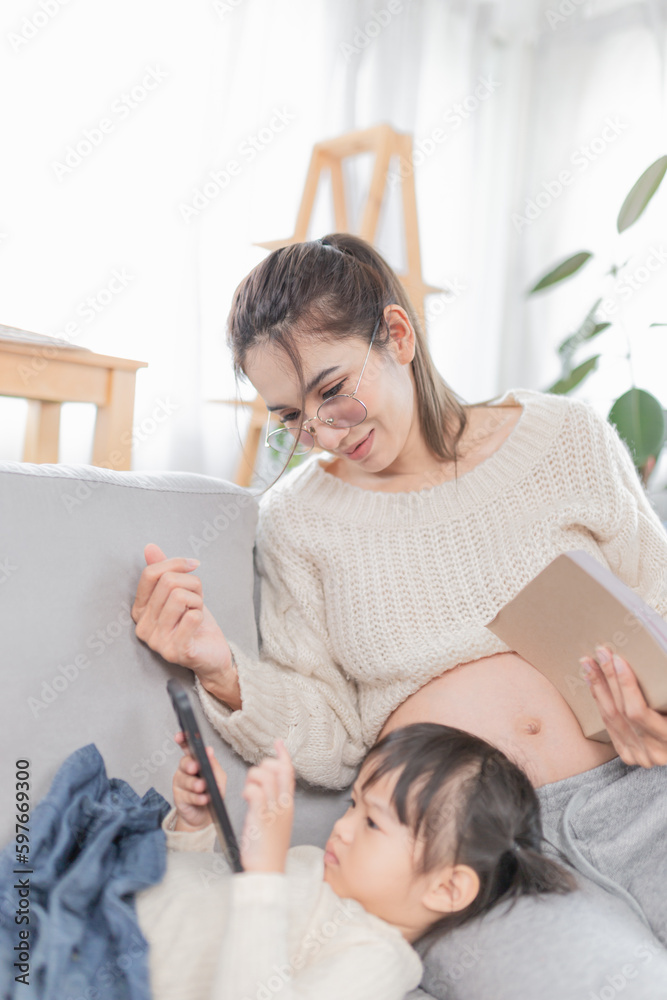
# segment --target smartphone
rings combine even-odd
[[[180,727],[185,734],[189,751],[199,764],[199,774],[206,782],[206,790],[210,797],[209,807],[212,813],[213,820],[221,847],[233,871],[240,872],[244,870],[241,862],[239,846],[230,821],[222,796],[220,792],[200,733],[200,729],[188,691],[181,682],[173,678],[167,682],[167,689],[172,701]]]

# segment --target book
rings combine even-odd
[[[586,737],[602,742],[611,742],[596,703],[585,680],[579,660],[585,656],[595,657],[595,647],[602,644],[622,656],[633,670],[649,707],[659,711],[667,712],[667,622],[636,593],[586,551],[571,551],[557,557],[507,604],[486,627],[546,677],[559,691],[574,713]]]

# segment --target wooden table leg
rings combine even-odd
[[[57,402],[28,399],[28,415],[24,440],[23,461],[33,463],[57,463],[58,459],[61,403]]]
[[[266,405],[258,395],[252,403],[251,418],[244,448],[237,467],[235,478],[235,484],[250,488],[257,460],[257,454],[264,435],[267,417]]]
[[[92,465],[126,471],[131,470],[132,432],[135,386],[135,372],[114,369],[109,372],[109,383],[108,400],[105,406],[98,406],[95,425]]]

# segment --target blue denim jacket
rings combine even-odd
[[[150,1000],[150,991],[146,942],[138,926],[133,893],[161,881],[166,865],[165,836],[159,825],[169,809],[167,801],[151,787],[141,799],[124,780],[107,778],[103,759],[93,743],[70,754],[58,771],[47,795],[34,810],[30,823],[30,864],[17,865],[14,841],[0,853],[0,997],[4,1000],[19,998],[42,1000]],[[19,879],[29,879],[29,968],[29,985],[16,981],[19,933],[15,918],[19,896],[15,886]],[[14,874],[14,870],[25,867],[33,874]]]

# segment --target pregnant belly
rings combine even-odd
[[[414,722],[435,722],[456,727],[483,738],[503,751],[524,770],[535,787],[566,778],[597,766],[618,755],[612,745],[586,739],[573,713],[561,695],[543,675],[515,653],[501,653],[457,666],[429,682],[403,702],[389,717],[381,734]]]

